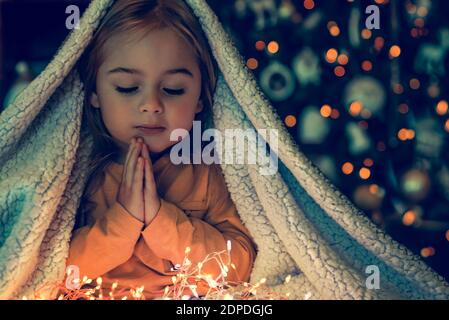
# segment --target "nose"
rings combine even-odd
[[[163,113],[163,106],[158,97],[154,96],[150,96],[150,97],[141,103],[139,107],[139,111],[141,112],[160,113],[158,114]]]

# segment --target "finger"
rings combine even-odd
[[[125,161],[124,164],[126,168],[131,153],[133,148],[135,147],[136,143],[136,138],[133,137],[131,140],[131,142],[129,146]]]
[[[153,171],[151,161],[150,159],[144,159],[145,161],[145,190],[151,194],[156,192],[156,185]]]
[[[143,186],[144,165],[144,159],[140,156],[139,155],[136,166],[136,171],[134,176],[133,185],[133,190],[135,193],[140,192],[140,194],[142,194]]]
[[[148,146],[144,143],[143,142],[142,151],[142,155],[144,159],[150,159],[149,155]]]
[[[133,150],[130,156],[129,162],[127,168],[127,183],[128,187],[131,187],[132,185],[135,173],[135,168],[137,164],[137,159],[140,154],[141,150],[141,144],[136,142],[136,146]]]
[[[146,164],[148,168],[149,169],[145,171],[149,174],[150,174],[150,177],[153,182],[154,182],[154,174],[152,165],[152,161],[149,155],[150,151],[149,152],[149,147],[146,145],[145,145],[147,153],[146,152],[146,157],[145,164]]]
[[[135,147],[135,138],[132,138],[128,150],[124,164],[124,167],[122,175],[122,181],[126,181],[128,165],[129,160],[130,156],[130,155]]]
[[[152,161],[150,157],[150,149],[148,145],[146,144],[145,143],[146,159],[148,159],[149,167],[150,165],[151,170],[153,169],[152,166]]]

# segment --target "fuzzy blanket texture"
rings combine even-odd
[[[264,129],[277,129],[279,133],[277,151],[279,169],[275,175],[261,175],[259,164],[221,164],[232,199],[243,221],[253,236],[258,248],[258,254],[251,276],[252,283],[264,278],[272,291],[285,293],[289,292],[292,299],[302,299],[306,296],[311,299],[449,299],[449,285],[417,256],[379,229],[327,180],[299,149],[269,102],[264,96],[235,46],[216,16],[204,0],[186,0],[202,26],[219,67],[218,84],[214,95],[213,124],[219,130],[239,128],[258,130],[264,137]],[[0,115],[0,299],[14,299],[32,295],[35,289],[47,283],[63,281],[65,273],[65,267],[75,216],[86,180],[86,170],[93,141],[81,120],[84,91],[74,66],[91,39],[94,31],[113,1],[109,0],[93,0],[84,13],[78,29],[73,29],[47,67]],[[380,289],[367,287],[367,279],[371,274],[370,268],[379,269]],[[50,299],[56,298],[56,290],[49,290],[47,294]],[[293,275],[288,283],[283,282],[287,275]]]

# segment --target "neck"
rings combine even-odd
[[[162,157],[168,153],[169,153],[171,148],[170,147],[160,152],[156,153],[154,152],[150,152],[150,158],[152,163],[154,163]],[[126,154],[125,152],[122,152],[113,160],[117,163],[121,165],[123,165],[125,164]]]
[[[159,159],[165,154],[165,149],[163,152],[157,153],[150,153],[150,157],[153,164],[154,163]]]

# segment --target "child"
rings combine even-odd
[[[177,274],[171,268],[182,263],[187,246],[191,249],[188,257],[194,267],[210,253],[226,250],[228,239],[231,243],[231,261],[237,269],[229,268],[228,281],[248,281],[256,255],[256,246],[242,222],[230,197],[219,165],[191,164],[174,165],[170,159],[170,150],[176,142],[170,140],[170,133],[177,128],[191,130],[193,119],[202,119],[212,105],[212,98],[215,82],[215,68],[208,45],[197,20],[182,1],[170,0],[118,0],[103,19],[78,67],[85,86],[86,98],[83,114],[94,139],[92,166],[82,200],[71,242],[67,264],[79,267],[79,276],[94,279],[101,276],[106,290],[116,281],[121,288],[143,286],[145,298],[162,297],[165,287],[172,284],[172,276]],[[203,265],[202,272],[215,278],[222,272],[215,260]],[[198,294],[205,295],[207,286],[199,286]]]

